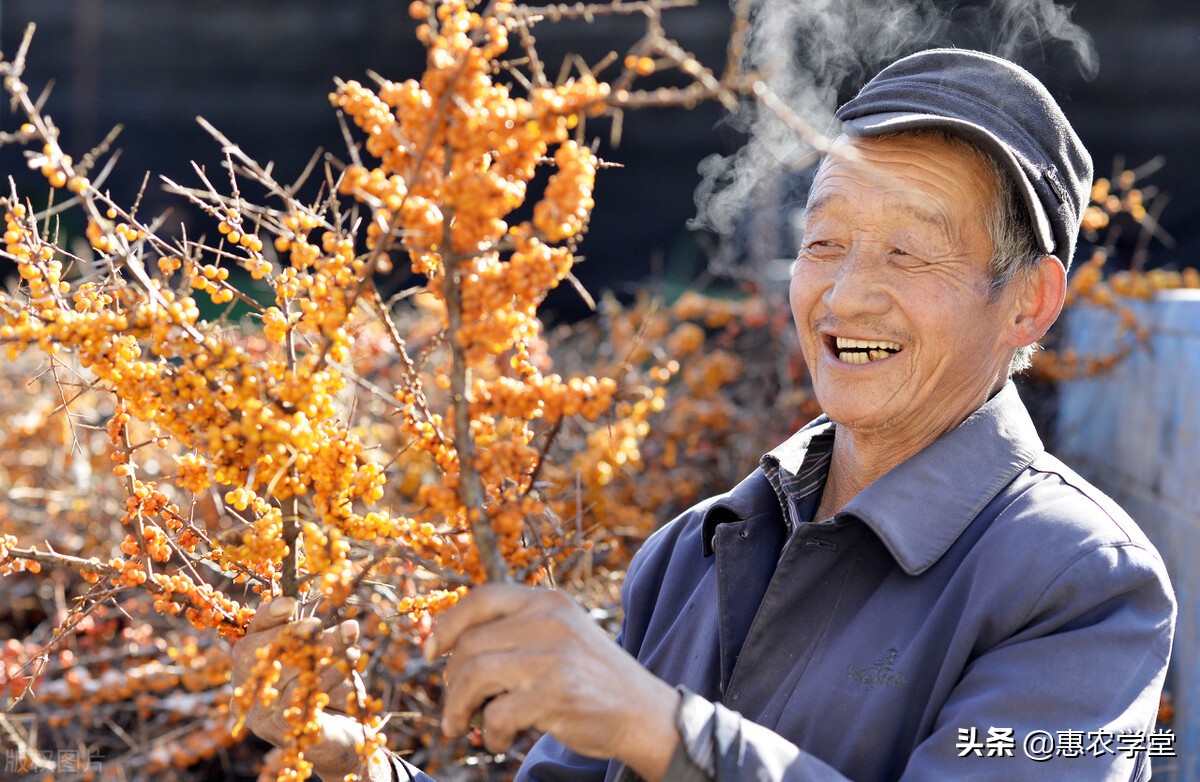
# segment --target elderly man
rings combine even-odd
[[[1058,315],[1092,171],[1089,157],[1052,98],[1030,74],[1001,59],[968,51],[936,50],[907,57],[884,70],[838,112],[843,133],[812,185],[790,296],[798,334],[824,415],[763,458],[761,467],[731,491],[697,506],[655,534],[637,554],[624,585],[624,628],[614,644],[568,599],[550,591],[498,586],[479,588],[437,623],[426,654],[454,653],[446,667],[445,731],[459,734],[479,708],[487,747],[502,751],[526,727],[545,731],[518,774],[519,780],[645,780],[1146,779],[1147,753],[1171,643],[1175,607],[1163,562],[1137,526],[1112,502],[1044,450],[1010,379]],[[360,770],[347,752],[356,732],[346,718],[330,717],[316,765],[330,777],[357,770],[382,780],[424,777],[396,758]],[[239,676],[292,609],[280,601],[281,617],[264,610],[237,649]],[[278,739],[278,714],[263,712],[251,721],[261,735]]]

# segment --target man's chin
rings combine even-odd
[[[882,389],[875,393],[865,384],[849,387],[841,387],[823,392],[818,385],[815,395],[823,413],[840,427],[863,433],[886,432],[893,429],[904,419],[903,410],[894,388]]]

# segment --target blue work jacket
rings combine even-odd
[[[1140,780],[1149,777],[1149,757],[1166,739],[1153,730],[1174,627],[1175,602],[1162,560],[1136,524],[1113,502],[1045,451],[1011,382],[963,423],[871,484],[827,523],[801,523],[789,534],[779,499],[760,469],[729,492],[695,507],[650,537],[631,565],[623,590],[624,622],[618,642],[654,674],[695,694],[688,708],[710,721],[713,771],[700,778],[762,782],[813,780]],[[618,763],[579,756],[546,735],[535,745],[517,777],[518,782],[616,780],[630,776]],[[821,419],[795,436],[802,439],[829,422]]]

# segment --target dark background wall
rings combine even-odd
[[[191,160],[217,170],[219,150],[193,120],[201,114],[260,160],[273,160],[283,181],[299,173],[316,146],[338,152],[344,148],[327,95],[334,76],[362,79],[368,68],[395,79],[419,75],[424,53],[412,35],[405,2],[390,0],[291,0],[285,3],[261,0],[0,0],[0,49],[12,53],[28,21],[38,23],[27,77],[37,90],[50,79],[57,83],[47,106],[63,130],[66,150],[81,155],[118,122],[126,127],[117,145],[125,151],[110,185],[117,195],[131,198],[147,170],[191,184]],[[1200,264],[1200,144],[1200,5],[1192,0],[1088,0],[1075,8],[1072,18],[1091,34],[1099,53],[1100,73],[1088,82],[1049,48],[1034,47],[1026,62],[1054,91],[1105,174],[1119,157],[1135,166],[1162,154],[1166,165],[1147,181],[1172,195],[1162,221],[1176,246],[1153,243],[1152,265],[1183,266]],[[691,110],[656,110],[626,116],[620,149],[603,152],[626,167],[603,172],[581,277],[593,291],[605,284],[628,288],[659,268],[684,276],[704,264],[697,238],[684,225],[692,215],[697,163],[709,153],[731,153],[741,142],[714,105]],[[579,24],[544,28],[538,37],[548,61],[571,49],[594,61],[611,49],[621,50],[636,38],[640,27],[629,20],[606,18],[589,27]],[[699,0],[699,7],[668,14],[668,31],[707,63],[718,67],[723,59],[730,14],[726,0]],[[13,151],[0,149],[0,177],[15,176],[26,195],[43,188]],[[970,45],[973,33],[986,33],[986,17],[975,17],[976,30],[950,31],[947,40]],[[148,207],[179,205],[150,186]],[[11,129],[17,121],[5,107],[0,108],[0,128]],[[842,86],[843,98],[859,85],[852,79]]]

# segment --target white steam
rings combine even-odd
[[[841,90],[845,99],[881,68],[907,54],[936,46],[957,46],[988,51],[1029,67],[1049,49],[1067,47],[1084,77],[1093,78],[1097,69],[1096,53],[1088,33],[1069,20],[1069,8],[1055,5],[1053,0],[993,0],[971,4],[929,0],[756,0],[747,44],[746,67],[756,72],[785,103],[819,132],[833,133],[832,116]],[[770,257],[786,222],[780,208],[804,195],[788,192],[787,177],[814,162],[813,150],[771,112],[749,102],[727,122],[747,138],[746,144],[730,156],[711,155],[698,164],[702,180],[695,193],[697,212],[690,225],[726,236],[741,234],[749,243],[744,249],[753,257]]]

